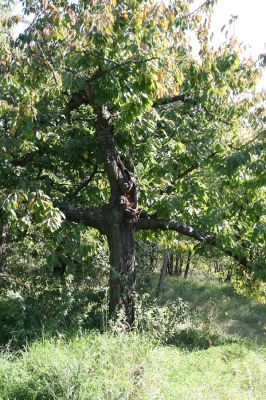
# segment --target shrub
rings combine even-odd
[[[146,296],[136,302],[136,319],[135,326],[138,331],[147,333],[148,335],[161,342],[166,343],[172,339],[180,330],[180,326],[186,321],[190,319],[188,304],[178,297],[177,300],[160,305],[157,299],[151,300]]]

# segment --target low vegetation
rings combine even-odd
[[[202,280],[187,280],[167,276],[164,289],[158,302],[150,298],[137,307],[139,327],[131,333],[125,333],[121,328],[121,317],[118,323],[111,323],[108,329],[80,331],[70,333],[62,330],[52,337],[44,331],[41,338],[30,343],[20,350],[14,351],[10,342],[2,352],[0,366],[0,400],[62,399],[66,400],[135,399],[162,399],[171,400],[176,399],[263,400],[266,388],[266,351],[265,342],[266,306],[235,294],[230,284],[219,284]],[[141,319],[140,310],[146,322],[146,330]],[[171,324],[175,310],[176,320]]]

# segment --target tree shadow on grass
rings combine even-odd
[[[193,320],[204,322],[207,328],[202,330],[192,330],[181,332],[179,338],[176,338],[177,343],[192,342],[198,342],[207,348],[209,344],[234,341],[238,338],[248,340],[254,343],[266,345],[266,305],[249,298],[237,294],[231,284],[218,284],[214,282],[209,282],[201,280],[185,279],[179,278],[167,277],[164,289],[161,296],[161,302],[170,301],[180,297],[189,304]],[[211,332],[220,332],[212,336]]]
[[[218,346],[235,343],[238,341],[231,336],[222,335],[218,333],[211,332],[207,329],[200,327],[190,327],[188,328],[182,329],[165,342],[169,345],[173,345],[180,348],[184,350],[191,351],[205,350],[211,347]]]
[[[165,344],[174,345],[190,351],[195,350],[207,349],[212,346],[217,346],[229,343],[233,343],[240,339],[247,339],[250,344],[265,344],[266,306],[248,298],[243,297],[235,293],[233,287],[229,284],[218,285],[217,283],[196,280],[167,277],[163,291],[160,298],[160,303],[175,301],[180,296],[189,306],[192,324],[182,328],[173,335],[165,339]],[[18,292],[4,291],[0,292],[0,347],[8,347],[15,350],[43,337],[62,336],[69,338],[76,334],[78,330],[95,330],[102,331],[107,318],[104,309],[105,293],[99,291],[87,290],[73,283],[71,287],[57,286],[42,287],[34,291]]]
[[[40,338],[57,337],[64,337],[69,338],[76,334],[78,330],[99,330],[103,328],[103,314],[100,306],[103,301],[104,296],[104,292],[80,291],[78,288],[71,291],[71,294],[67,291],[62,290],[62,287],[52,287],[49,289],[41,290],[38,292],[20,294],[20,293],[8,291],[4,293],[0,293],[0,348],[14,350],[21,348]]]

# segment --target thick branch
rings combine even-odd
[[[136,230],[158,230],[175,231],[183,235],[190,237],[208,245],[215,247],[227,255],[233,258],[240,263],[243,267],[248,267],[248,258],[244,255],[239,255],[234,253],[233,250],[229,250],[223,249],[221,245],[219,244],[216,236],[206,234],[195,228],[190,226],[187,226],[182,223],[178,221],[158,219],[154,217],[145,216],[145,217],[139,219],[136,225]]]
[[[112,117],[108,110],[103,107],[96,107],[95,111],[97,115],[97,118],[95,126],[99,145],[100,152],[104,163],[105,170],[107,174],[110,183],[111,189],[111,195],[113,201],[117,200],[119,196],[128,194],[133,188],[136,184],[133,174],[126,169],[121,161],[115,146],[113,132]]]
[[[172,104],[179,101],[184,102],[191,102],[191,100],[189,101],[184,94],[180,94],[182,95],[177,95],[172,97],[162,98],[158,100],[156,100],[153,104],[153,108],[158,108],[161,106],[165,106],[171,104]]]
[[[161,106],[165,106],[178,102],[182,102],[185,104],[192,106],[198,106],[202,108],[209,117],[210,121],[215,120],[219,121],[228,126],[232,126],[233,124],[229,122],[229,121],[217,116],[217,115],[209,110],[206,106],[206,105],[201,103],[195,99],[191,98],[190,98],[184,94],[181,94],[176,96],[165,98],[163,98],[158,100],[153,103],[153,107],[157,109],[161,107]]]
[[[187,226],[178,221],[158,219],[152,216],[143,217],[145,218],[140,218],[136,226],[136,230],[150,229],[153,230],[167,230],[167,231],[171,230],[176,231],[181,234],[188,236],[205,243],[213,245],[216,239],[213,236],[207,235],[190,226]]]
[[[84,89],[72,94],[70,99],[68,102],[65,113],[68,119],[69,118],[70,112],[78,108],[83,104],[88,104],[95,105],[89,93],[90,91],[90,85],[95,81],[113,72],[114,70],[132,65],[136,65],[141,64],[157,59],[157,57],[152,57],[147,59],[139,60],[130,59],[120,63],[114,60],[109,60],[107,61],[115,65],[111,67],[106,69],[101,70],[97,70],[92,76],[85,81]],[[99,57],[99,55],[94,55],[95,57]]]
[[[101,233],[105,233],[104,226],[104,222],[102,212],[103,211],[99,208],[94,208],[76,207],[73,205],[66,205],[68,206],[63,206],[59,207],[60,209],[64,214],[67,220],[73,222],[77,223],[81,223],[87,226],[92,227],[98,229]]]

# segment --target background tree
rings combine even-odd
[[[133,301],[136,275],[135,252],[135,233],[145,230],[170,230],[189,237],[228,255],[239,261],[239,275],[247,274],[254,279],[265,278],[265,267],[263,263],[263,206],[264,160],[263,95],[256,93],[256,80],[260,75],[260,67],[250,59],[243,59],[238,42],[232,37],[219,49],[212,48],[209,29],[214,1],[210,0],[194,11],[191,2],[183,1],[163,3],[132,0],[118,1],[80,1],[70,5],[67,0],[48,2],[25,0],[23,4],[25,14],[34,13],[33,23],[15,41],[11,36],[1,51],[0,106],[1,117],[0,132],[1,156],[0,179],[2,206],[6,217],[24,232],[32,226],[49,229],[53,232],[60,228],[63,219],[96,229],[107,237],[110,254],[110,313],[124,307],[128,325],[132,324],[134,317]],[[190,43],[191,31],[195,36],[200,49],[196,55]]]

